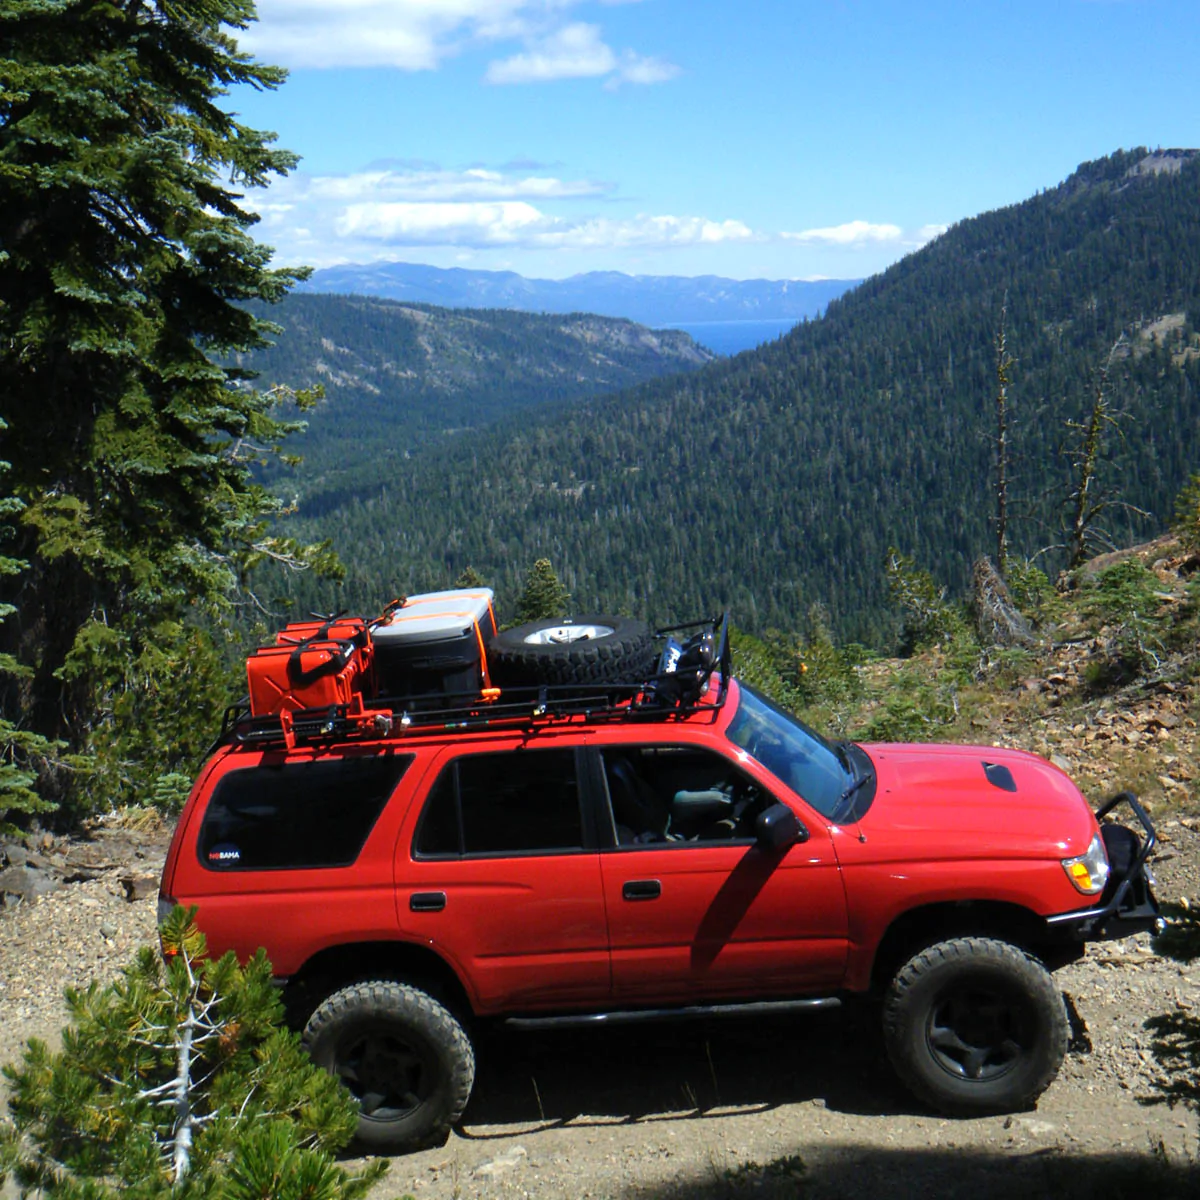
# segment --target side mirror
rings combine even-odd
[[[756,821],[756,836],[759,847],[764,849],[777,850],[808,839],[808,832],[793,811],[785,804],[777,802],[760,813]]]

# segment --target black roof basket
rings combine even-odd
[[[257,716],[250,715],[247,701],[227,707],[215,748],[224,744],[284,745],[388,737],[398,738],[410,733],[455,732],[507,727],[522,728],[581,718],[588,722],[649,722],[679,719],[703,710],[715,720],[725,701],[732,670],[728,614],[667,627],[655,631],[665,644],[656,673],[646,679],[579,685],[546,685],[528,688],[504,688],[498,698],[488,702],[479,694],[358,698],[351,704]],[[715,699],[708,700],[713,675],[719,675],[723,683]],[[692,634],[683,644],[671,636],[676,634]]]

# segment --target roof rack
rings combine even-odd
[[[488,699],[478,693],[454,695],[441,694],[363,699],[356,695],[352,703],[252,717],[246,701],[227,707],[214,749],[222,745],[282,745],[289,749],[298,744],[401,737],[421,733],[452,733],[501,728],[527,728],[574,720],[588,722],[647,722],[680,719],[704,711],[715,720],[725,702],[731,671],[729,620],[727,612],[721,616],[662,628],[655,635],[666,640],[656,673],[646,679],[579,685],[551,685],[503,689],[497,698]],[[698,630],[689,646],[711,634],[711,653],[687,658],[687,648],[670,635]],[[713,697],[713,676],[719,676],[721,685]]]

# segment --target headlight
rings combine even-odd
[[[1102,892],[1109,878],[1109,865],[1103,841],[1100,835],[1096,833],[1084,855],[1062,860],[1062,865],[1068,877],[1077,890],[1086,895],[1094,895]]]

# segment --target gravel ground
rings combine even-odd
[[[1144,1024],[1147,1016],[1200,1003],[1200,962],[1186,968],[1154,957],[1145,937],[1090,947],[1086,958],[1057,975],[1082,1025],[1064,1069],[1032,1113],[956,1122],[925,1113],[895,1082],[883,1059],[875,1024],[866,1011],[846,1010],[787,1020],[714,1022],[583,1033],[523,1034],[495,1031],[479,1040],[479,1079],[464,1122],[445,1146],[398,1159],[371,1200],[411,1193],[420,1200],[468,1197],[642,1197],[860,1196],[1068,1197],[1200,1196],[1196,1120],[1185,1111],[1147,1103],[1157,1074]],[[155,897],[130,902],[120,879],[127,864],[0,913],[0,1061],[12,1061],[31,1035],[54,1041],[65,1018],[62,988],[111,978],[154,933]],[[1164,819],[1162,849],[1156,865],[1161,897],[1200,896],[1200,827]],[[163,833],[100,836],[110,860],[135,858],[138,869],[157,870],[165,846]]]

